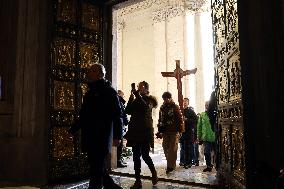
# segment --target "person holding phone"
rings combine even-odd
[[[151,158],[149,154],[150,150],[150,147],[154,148],[154,132],[152,114],[152,110],[157,107],[158,103],[156,98],[149,94],[149,84],[145,81],[143,81],[138,84],[138,90],[135,89],[135,83],[131,83],[131,94],[126,107],[125,112],[131,116],[128,126],[127,141],[127,146],[132,147],[134,166],[136,180],[133,186],[130,187],[130,189],[142,189],[141,176],[141,155],[145,162],[148,166],[152,174],[152,184],[155,185],[158,181],[157,173],[155,167]]]

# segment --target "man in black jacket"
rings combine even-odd
[[[106,162],[107,156],[111,151],[112,144],[116,146],[121,142],[122,136],[122,114],[120,104],[116,90],[112,87],[110,82],[105,79],[105,69],[103,65],[99,64],[93,64],[89,69],[88,73],[89,83],[89,89],[84,96],[83,103],[79,114],[79,118],[69,130],[72,137],[80,128],[82,133],[83,150],[87,152],[90,169],[90,178],[89,189],[100,189],[104,186],[105,189],[121,189],[121,187],[115,184],[111,177],[109,175],[106,168]]]
[[[125,126],[127,126],[129,121],[128,122],[128,118],[125,112],[125,105],[126,101],[124,99],[124,92],[121,90],[116,91],[118,92],[119,99],[121,104],[122,112],[123,128],[124,133],[126,130]],[[120,168],[127,167],[127,163],[124,162],[123,155],[123,147],[124,149],[123,140],[117,147],[117,167]]]
[[[189,106],[189,98],[184,98],[183,102],[184,108],[184,112],[183,112],[185,124],[185,132],[182,133],[180,140],[180,144],[181,148],[180,149],[180,165],[187,169],[191,167],[192,163],[199,164],[198,160],[197,155],[194,150],[194,144],[196,140],[196,132],[197,116],[193,108],[194,107]]]

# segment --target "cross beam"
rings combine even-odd
[[[161,72],[162,76],[165,77],[175,77],[177,80],[178,99],[179,105],[181,110],[183,110],[183,102],[182,87],[182,83],[181,78],[184,76],[192,74],[195,74],[197,70],[197,68],[189,70],[187,70],[183,71],[180,67],[180,60],[176,60],[176,67],[174,71],[172,72]]]

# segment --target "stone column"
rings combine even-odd
[[[183,29],[184,19],[182,12],[178,12],[180,13],[178,15],[174,15],[170,14],[168,19],[167,30],[168,35],[167,36],[167,45],[168,43],[167,54],[168,54],[167,61],[168,62],[167,71],[172,72],[176,68],[176,64],[175,60],[180,60],[181,66],[181,67],[184,71],[184,33]],[[178,97],[177,82],[176,78],[170,77],[172,78],[168,78],[168,89],[172,94],[173,98],[175,102],[178,102]],[[183,85],[184,87],[184,83],[183,81]]]
[[[119,80],[118,80],[120,75],[119,71],[118,56],[118,27],[117,16],[117,12],[118,11],[114,10],[112,12],[112,37],[113,35],[112,42],[112,83],[118,90],[119,88]]]
[[[122,84],[124,84],[123,79],[123,45],[123,31],[125,23],[123,21],[119,21],[118,23],[117,21],[117,29],[116,33],[117,37],[117,48],[115,54],[116,52],[117,60],[116,59],[117,67],[117,73],[118,89],[125,91],[124,90],[125,86]]]
[[[185,65],[185,69],[192,69],[196,68],[195,61],[195,44],[194,46],[195,40],[195,30],[194,17],[194,13],[187,11],[186,12],[186,17],[185,21],[186,27],[186,37],[185,42],[186,46],[186,50],[185,54],[187,58],[187,64]],[[196,108],[196,74],[192,75],[193,74],[190,75],[185,77],[185,97],[189,97],[190,101],[190,106],[193,106],[191,107]],[[199,70],[196,71],[199,72]]]
[[[181,68],[184,69],[186,64],[185,51],[184,41],[186,36],[186,32],[184,27],[185,16],[183,6],[177,5],[172,6],[163,6],[154,10],[153,14],[154,28],[154,36],[155,56],[156,78],[156,89],[161,104],[163,102],[161,96],[163,92],[168,91],[173,94],[173,98],[177,103],[177,82],[175,78],[171,77],[167,77],[165,78],[161,76],[161,72],[173,72],[176,66],[175,60],[180,60],[181,64]],[[185,90],[185,85],[183,80],[183,93]]]
[[[157,123],[158,117],[158,113],[159,109],[160,105],[162,105],[163,101],[161,97],[163,92],[168,89],[167,88],[167,82],[168,84],[167,78],[162,77],[161,72],[163,71],[167,71],[167,32],[166,28],[167,28],[165,19],[161,20],[157,19],[159,18],[154,18],[153,21],[153,26],[154,34],[153,38],[154,42],[154,46],[155,66],[154,64],[155,70],[155,88],[156,89],[152,88],[152,94],[156,96],[158,101],[158,106],[159,106],[157,109],[153,111],[154,125],[155,126]],[[155,128],[155,133],[158,127],[153,127]]]
[[[184,37],[184,70],[186,70],[190,69],[190,65],[189,58],[193,52],[189,52],[189,44],[190,42],[187,36],[188,32],[188,23],[189,25],[187,18],[188,18],[187,15],[189,13],[185,12],[184,15],[184,21],[183,25]],[[185,76],[183,80],[183,97],[189,97],[192,92],[193,87],[194,86],[190,85],[190,78],[189,76]]]
[[[194,20],[194,24],[195,32],[194,31],[195,37],[194,45],[195,51],[195,66],[196,66],[198,70],[196,74],[196,113],[203,112],[204,110],[204,99],[205,101],[204,92],[204,82],[203,63],[202,55],[201,40],[201,33],[200,20],[200,16],[199,14],[195,14]]]

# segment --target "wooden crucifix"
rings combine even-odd
[[[162,76],[165,77],[175,77],[177,80],[178,97],[178,100],[180,108],[182,111],[183,114],[183,102],[182,87],[182,83],[181,78],[184,76],[192,74],[195,74],[197,70],[197,68],[189,70],[187,70],[183,71],[180,67],[180,60],[176,60],[176,67],[174,71],[175,72],[161,72]]]

